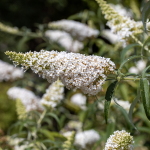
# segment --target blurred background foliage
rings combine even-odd
[[[63,19],[70,19],[79,21],[97,29],[100,30],[99,38],[90,40],[84,41],[84,49],[79,53],[83,53],[87,55],[94,54],[100,56],[109,57],[113,60],[118,68],[120,61],[119,57],[122,49],[121,45],[111,44],[109,40],[101,36],[101,32],[103,29],[107,29],[106,22],[97,3],[93,0],[31,0],[0,0],[0,22],[12,26],[17,27],[25,33],[31,32],[38,32],[36,31],[44,32],[47,27],[47,23]],[[104,115],[103,110],[98,109],[96,106],[96,99],[93,95],[88,97],[87,104],[88,109],[84,111],[70,103],[69,104],[70,98],[73,94],[80,92],[80,90],[75,92],[65,89],[66,99],[54,112],[56,116],[60,119],[61,127],[58,127],[56,117],[48,118],[50,126],[47,127],[48,123],[43,123],[46,129],[45,130],[49,130],[57,132],[61,129],[58,128],[63,128],[67,122],[72,119],[79,120],[83,123],[83,129],[95,129],[101,134],[101,141],[96,144],[94,148],[99,150],[104,144],[109,136],[117,129],[125,129],[131,132],[134,137],[137,149],[144,150],[150,149],[150,139],[148,138],[150,134],[149,130],[150,124],[145,117],[144,110],[139,103],[138,106],[135,110],[133,122],[140,132],[135,131],[132,127],[129,122],[127,113],[117,106],[112,106],[109,115],[109,124],[106,126],[104,119]],[[15,101],[10,100],[6,94],[8,89],[13,86],[19,86],[33,91],[37,95],[41,97],[45,92],[46,89],[49,85],[46,80],[40,78],[29,69],[25,74],[24,78],[13,82],[4,82],[0,83],[0,128],[7,134],[8,129],[17,119]],[[65,50],[61,46],[54,42],[50,43],[44,38],[40,37],[30,37],[26,34],[23,36],[14,35],[0,31],[0,59],[7,62],[12,63],[3,52],[7,51],[26,52],[30,50],[33,51],[38,51],[43,48],[49,50],[56,49],[59,51]],[[135,82],[129,81],[131,82],[124,82],[120,83],[115,92],[117,98],[132,102],[136,94],[136,90],[139,85]],[[121,4],[128,9],[132,9],[135,21],[141,20],[141,8],[147,0],[107,0],[108,3]],[[54,133],[50,135],[45,133],[44,128],[43,131],[38,130],[41,140],[45,138],[51,139],[60,138],[63,142],[65,138],[55,134]],[[104,86],[102,92],[96,96],[99,100],[103,100],[108,86],[111,82],[108,81]],[[23,133],[26,129],[33,130],[36,125],[36,120],[28,119],[32,122],[33,126],[28,125],[24,131],[24,121],[21,124]],[[136,49],[132,48],[129,54],[134,53]],[[133,62],[126,67],[128,68],[135,63]],[[13,132],[17,131],[15,128]]]

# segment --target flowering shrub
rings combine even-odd
[[[15,66],[8,64],[0,60],[0,81],[5,84],[10,82],[14,85],[7,92],[9,98],[15,100],[16,110],[18,117],[17,122],[8,129],[8,147],[12,147],[15,149],[27,149],[32,150],[36,149],[45,150],[49,149],[62,150],[132,150],[137,148],[142,149],[146,148],[150,149],[150,141],[148,137],[150,125],[149,78],[150,67],[149,64],[149,33],[150,23],[148,23],[149,15],[150,2],[139,2],[138,0],[126,1],[120,0],[123,5],[115,5],[118,1],[114,0],[114,4],[108,2],[112,1],[98,0],[94,1],[81,0],[90,6],[90,10],[85,10],[76,14],[72,15],[67,19],[54,20],[50,19],[44,24],[37,24],[33,33],[30,29],[13,27],[0,23],[0,30],[6,37],[6,42],[8,34],[19,39],[18,43],[16,47],[9,47],[9,51],[5,49],[0,52],[5,53],[10,59]],[[142,19],[140,19],[140,10],[142,7]],[[17,41],[11,41],[8,45],[12,43],[15,45]],[[0,104],[3,99],[3,93],[1,95]],[[6,47],[0,43],[0,48]],[[21,64],[21,69],[15,68]],[[34,47],[34,42],[39,44]],[[1,144],[5,140],[0,140]],[[17,81],[18,78],[24,78]],[[128,6],[128,8],[122,6]]]

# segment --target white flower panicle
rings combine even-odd
[[[24,73],[23,72],[20,68],[16,68],[12,65],[1,60],[0,61],[0,82],[5,81],[13,81],[19,78],[23,78]]]
[[[110,58],[106,58],[92,55],[93,56],[86,56],[82,54],[76,53],[71,53],[52,51],[51,52],[42,50],[39,52],[28,52],[24,54],[20,53],[10,52],[6,52],[7,55],[15,62],[22,64],[23,68],[27,69],[29,67],[36,73],[47,79],[50,83],[54,82],[59,78],[64,85],[69,89],[81,89],[84,94],[95,95],[99,92],[100,92],[103,84],[104,84],[108,74],[113,73],[114,73],[115,65],[111,60],[110,62]]]
[[[143,25],[141,21],[139,22],[135,22],[135,21],[130,19],[130,18],[122,16],[121,14],[116,11],[109,5],[105,2],[107,1],[101,0],[95,0],[100,4],[103,14],[105,15],[105,19],[109,20],[108,21],[107,24],[110,28],[112,32],[118,35],[119,39],[119,41],[122,41],[124,46],[126,46],[126,42],[127,43],[131,40],[131,36],[133,36],[139,34],[143,32]]]
[[[36,96],[35,95],[33,92],[26,89],[21,88],[17,87],[13,87],[11,88],[7,91],[7,95],[12,99],[17,100],[15,99],[20,99],[23,104],[25,107],[27,112],[34,110],[44,111],[43,110],[44,108],[43,107],[40,103],[40,99]]]
[[[137,22],[133,21],[135,20],[130,20],[130,18],[124,17],[122,17],[122,22],[118,23],[115,22],[118,22],[118,19],[115,18],[107,22],[107,25],[110,27],[111,31],[112,32],[117,34],[119,38],[120,41],[123,42],[124,46],[126,46],[126,44],[131,37],[129,36],[137,34],[144,32],[141,30],[143,27],[142,23],[141,21]]]
[[[129,133],[124,130],[120,131],[115,131],[113,135],[109,135],[111,136],[108,138],[106,145],[105,143],[105,149],[103,150],[133,150],[133,146],[132,144],[134,143],[133,138],[130,134],[131,133]]]
[[[73,95],[70,99],[71,102],[77,105],[82,109],[85,110],[86,108],[86,101],[87,99],[85,95],[84,97],[84,95],[80,93],[77,93]]]
[[[70,33],[73,37],[75,37],[80,41],[82,41],[87,38],[97,37],[99,33],[99,31],[97,30],[95,30],[82,23],[76,21],[70,20],[61,20],[59,21],[51,22],[47,25],[49,25],[49,27],[61,29],[65,31]]]
[[[121,15],[124,16],[131,18],[133,17],[133,13],[131,9],[127,9],[124,7],[122,6],[124,5],[119,4],[115,5],[111,3],[109,5],[117,12]]]
[[[118,35],[115,34],[110,31],[112,30],[106,29],[102,31],[102,36],[112,43],[113,44],[115,44],[119,42],[119,38]]]
[[[52,108],[57,106],[57,104],[61,102],[62,99],[63,101],[64,95],[64,86],[60,80],[58,80],[56,81],[49,86],[49,87],[46,91],[46,92],[43,96],[40,102],[41,102],[41,104],[47,107],[51,107]]]
[[[80,132],[75,135],[75,138],[74,145],[76,145],[84,149],[87,147],[92,145],[100,139],[100,135],[94,130],[89,130],[81,132]]]
[[[20,32],[18,28],[16,27],[12,27],[5,25],[4,24],[0,22],[0,30],[6,32],[13,34],[20,34]]]
[[[60,44],[60,45],[66,49],[66,51],[71,52],[78,52],[83,49],[84,45],[83,47],[83,43],[76,40],[72,40],[74,39],[70,36],[70,34],[63,31],[55,30],[48,30],[45,32],[45,36],[50,40],[54,42],[56,42]]]

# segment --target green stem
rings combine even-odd
[[[141,78],[128,77],[123,77],[122,75],[117,77],[117,75],[112,75],[114,76],[108,76],[107,80],[108,79],[116,80],[120,81],[121,80],[130,80],[139,81],[140,79]]]
[[[143,47],[143,43],[138,40],[135,36],[131,34],[130,36],[142,47]],[[150,49],[149,51],[148,47],[145,47],[144,49],[149,52],[150,52]]]
[[[117,77],[118,80],[130,80],[139,81],[141,79],[139,78],[135,78],[137,79],[130,77],[126,77],[120,78],[122,77]]]
[[[41,123],[43,119],[44,118],[47,111],[46,108],[41,115],[40,118],[37,123],[37,128],[40,128],[41,127]]]
[[[38,139],[37,138],[37,132],[39,128],[40,130],[41,124],[41,123],[43,119],[44,118],[47,111],[46,108],[41,115],[38,121],[37,122],[37,127],[34,133],[34,140]]]

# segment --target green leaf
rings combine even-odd
[[[115,88],[118,81],[113,81],[115,82],[111,83],[107,89],[105,97],[104,111],[104,114],[106,123],[107,125],[107,123],[108,116],[109,108],[111,101]]]
[[[119,107],[115,105],[113,106],[120,110],[122,114],[126,120],[127,123],[130,128],[131,126],[128,115],[126,110],[121,106],[119,106]]]
[[[150,13],[150,1],[148,1],[144,6],[142,12],[142,19],[144,30],[147,34],[146,27],[146,21]]]
[[[111,123],[107,125],[107,127],[106,132],[107,130],[106,135],[106,140],[110,137],[111,133],[112,135],[115,130],[115,124],[116,126],[115,122],[111,122]]]
[[[113,101],[114,99],[115,104],[123,109],[124,108],[120,105],[118,103],[114,95],[113,97]]]
[[[141,50],[141,55],[143,55],[143,51],[147,43],[150,42],[150,36],[143,42],[143,46]]]
[[[149,127],[138,127],[138,130],[141,132],[147,132],[145,133],[150,134],[150,130]]]
[[[59,118],[57,117],[58,116],[53,113],[47,113],[46,115],[53,117],[57,122],[60,128],[60,126],[61,126]]]
[[[134,129],[135,127],[136,131],[137,129],[134,125],[132,119],[132,117],[133,111],[140,97],[140,93],[139,91],[137,96],[133,101],[131,105],[129,110],[129,114],[128,114],[130,122]]]
[[[150,66],[146,67],[142,72],[142,78],[145,78],[146,74],[146,72],[150,67]]]
[[[143,104],[146,115],[149,120],[150,120],[150,108],[149,93],[149,84],[147,79],[145,78],[141,78],[140,81],[140,91],[141,97]]]
[[[39,131],[43,134],[49,139],[53,141],[54,141],[54,138],[50,131],[45,129],[40,129]]]
[[[118,71],[122,71],[121,70],[126,63],[136,58],[140,58],[143,57],[141,58],[145,57],[140,55],[135,55],[133,56],[132,56],[124,60],[121,64],[118,70]]]
[[[122,50],[121,57],[121,61],[122,63],[125,57],[126,52],[132,48],[137,46],[141,46],[140,45],[136,43],[137,44],[131,44],[126,47]]]

